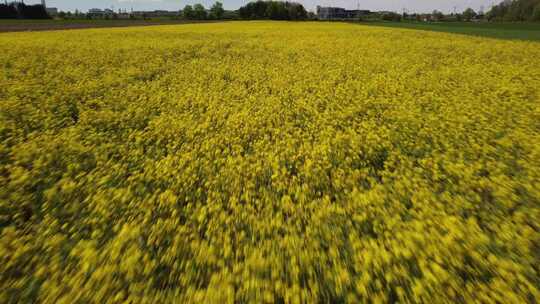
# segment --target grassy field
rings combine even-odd
[[[540,23],[495,23],[481,22],[477,23],[471,22],[393,22],[369,22],[368,25],[374,25],[395,28],[401,28],[431,31],[452,33],[479,36],[503,39],[515,39],[540,41]]]
[[[226,23],[0,34],[0,266],[0,303],[433,303],[533,303],[540,298],[540,42],[502,40],[435,32],[339,23],[231,22]]]

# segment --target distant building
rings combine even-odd
[[[52,7],[46,7],[46,11],[50,16],[54,16],[58,15],[58,8]]]
[[[356,19],[366,15],[370,14],[370,10],[348,10],[343,8],[335,7],[325,7],[317,6],[317,15],[318,19],[323,20],[333,20],[338,19],[336,20],[351,19]]]
[[[89,17],[98,18],[102,18],[111,17],[115,14],[113,10],[109,9],[104,9],[104,10],[96,8],[93,8],[89,10],[87,14]]]
[[[132,15],[139,17],[153,18],[158,17],[175,17],[179,15],[179,12],[177,11],[156,10],[155,10],[153,11],[136,11],[132,12]]]
[[[88,14],[94,14],[98,15],[98,14],[100,15],[104,13],[104,11],[100,9],[96,8],[93,8],[88,10]]]

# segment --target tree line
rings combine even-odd
[[[49,19],[50,17],[47,12],[45,8],[41,5],[27,5],[23,3],[8,3],[6,4],[0,4],[0,19],[14,19],[18,18],[23,19]]]
[[[186,5],[182,11],[182,15],[185,19],[194,20],[198,20],[217,19],[215,20],[223,19],[225,12],[224,8],[222,3],[218,1],[213,4],[211,8],[207,11],[205,7],[200,3],[193,5]]]
[[[269,1],[258,0],[258,1],[251,2],[239,8],[236,16],[241,19],[252,20],[260,19],[283,20],[303,20],[307,18],[308,14],[305,8],[300,4],[295,2]],[[202,4],[186,5],[182,11],[182,16],[186,19],[194,20],[223,19],[226,12],[221,2],[215,2],[208,11]]]
[[[488,20],[493,21],[540,21],[540,0],[505,0],[498,5],[494,5],[487,15]]]
[[[481,10],[477,12],[471,8],[466,9],[460,13],[445,14],[439,10],[435,10],[431,13],[423,14],[414,13],[410,14],[406,13],[400,14],[393,12],[382,12],[384,13],[373,12],[367,15],[359,17],[359,20],[369,21],[372,20],[381,20],[398,22],[403,20],[408,21],[432,21],[441,22],[464,21],[480,21],[482,20],[495,22],[500,21],[512,22],[529,21],[540,21],[540,0],[505,0],[497,5],[492,6],[490,10],[486,13]]]
[[[239,9],[239,16],[243,19],[260,19],[283,20],[304,20],[308,17],[308,13],[302,4],[294,2],[266,1],[259,0],[255,2],[251,2]]]

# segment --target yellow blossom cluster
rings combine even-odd
[[[540,43],[489,39],[449,34],[334,23],[229,22],[208,24],[0,34],[0,303],[535,303],[540,297]]]

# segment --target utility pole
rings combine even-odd
[[[46,8],[46,1],[45,0],[41,0],[41,5],[44,7],[42,8]]]

